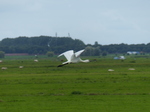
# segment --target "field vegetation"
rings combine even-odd
[[[46,56],[38,56],[38,62],[34,62],[34,56],[20,56],[9,57],[5,57],[0,64],[0,112],[101,112],[142,112],[140,111],[146,112],[150,111],[150,57],[136,57],[136,58],[128,56],[126,60],[113,60],[112,56],[102,57],[84,57],[85,59],[89,58],[91,62],[87,63],[70,64],[62,67],[57,67],[57,65],[62,64],[61,60],[66,60],[64,59],[59,59],[55,57],[51,58],[47,58]],[[7,70],[2,70],[1,67],[7,67]],[[23,69],[18,67],[23,66]],[[110,69],[113,71],[108,71]]]

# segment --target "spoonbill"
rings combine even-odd
[[[68,51],[67,51],[63,53],[58,56],[59,57],[63,55],[66,57],[67,61],[62,63],[61,65],[58,65],[58,67],[61,67],[67,64],[73,63],[84,62],[89,62],[89,60],[82,60],[80,57],[81,53],[85,51],[83,50],[81,50],[77,52],[72,51],[74,50],[70,50]]]

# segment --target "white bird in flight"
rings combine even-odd
[[[72,50],[68,50],[70,51],[67,51],[63,53],[58,56],[59,57],[63,55],[66,57],[67,61],[62,63],[62,65],[58,65],[58,67],[64,66],[64,65],[72,63],[85,62],[89,62],[89,60],[82,60],[80,57],[81,53],[85,50],[81,50],[79,51],[74,53],[74,51]]]

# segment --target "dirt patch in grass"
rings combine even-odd
[[[150,95],[150,93],[110,93],[112,94],[108,93],[89,93],[84,95]]]

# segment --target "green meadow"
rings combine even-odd
[[[69,64],[62,67],[56,67],[63,62],[56,58],[38,57],[39,62],[34,62],[34,57],[24,57],[6,57],[0,65],[0,112],[101,112],[146,112],[150,111],[150,58],[146,57],[140,57],[134,58],[130,57],[123,61],[121,60],[113,60],[113,58],[108,57],[104,58],[100,57],[88,57],[92,61],[88,63]],[[1,67],[7,67],[7,70],[2,70]],[[23,68],[19,68],[19,66],[23,66]],[[107,71],[110,69],[114,71]],[[83,57],[86,59],[87,57]]]

